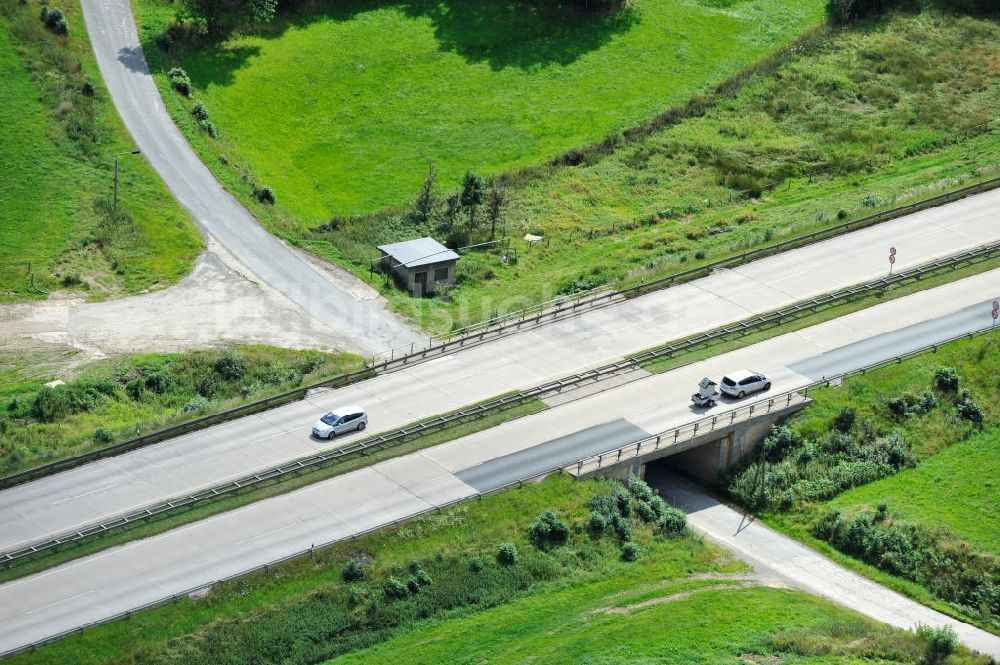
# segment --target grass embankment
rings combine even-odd
[[[736,76],[723,94],[697,96],[666,122],[574,152],[566,165],[529,168],[508,176],[508,202],[499,221],[511,238],[509,251],[472,252],[460,260],[458,282],[442,298],[416,300],[384,287],[395,307],[431,329],[443,330],[562,293],[600,284],[637,282],[927,196],[996,174],[1000,148],[998,135],[951,135],[956,131],[1000,116],[999,27],[988,18],[950,15],[929,9],[917,14],[903,13],[846,30],[816,29],[761,68]],[[443,197],[455,184],[442,176],[437,208],[428,223],[412,213],[392,212],[344,219],[344,210],[330,205],[322,229],[312,220],[283,207],[282,186],[275,186],[279,204],[253,208],[272,230],[382,286],[382,278],[367,272],[377,244],[430,233],[445,238],[448,225]],[[160,64],[195,62],[199,67],[236,65],[232,73],[203,83],[214,104],[226,106],[225,96],[269,72],[283,43],[322,30],[360,30],[397,10],[385,9],[347,19],[317,18],[300,29],[279,29],[280,36],[237,38],[215,49],[169,54]],[[188,110],[191,104],[167,89],[163,78],[160,86],[176,119],[228,187],[247,198],[249,188],[233,165],[251,162],[224,147],[227,131],[239,135],[243,121],[217,122],[224,144],[217,144],[196,128]],[[146,51],[156,50],[152,40],[173,16],[169,10],[145,0],[139,3]],[[490,172],[456,148],[444,158],[428,152],[408,185],[410,200],[416,195],[425,159],[434,160],[443,175],[442,159]],[[483,134],[483,141],[494,151],[505,146],[510,134]],[[281,91],[300,79],[273,75],[267,84]],[[349,99],[340,107],[347,118],[365,115]],[[658,3],[642,2],[634,9],[640,17],[654,11]],[[327,108],[316,102],[313,125],[320,128]],[[520,240],[526,231],[546,238],[533,247]],[[310,176],[304,185],[330,190],[328,181]],[[644,19],[604,47],[644,29]],[[766,6],[741,2],[739,12],[764,11]],[[569,66],[581,67],[604,51],[599,49]],[[388,130],[381,125],[367,139],[376,144]],[[243,62],[239,45],[260,49]],[[418,73],[429,64],[418,59],[410,67]],[[484,205],[477,217],[482,228],[488,216]],[[226,152],[230,166],[220,165],[218,153]],[[484,240],[487,231],[480,229],[469,240]],[[459,210],[457,226],[463,226],[467,212]],[[315,130],[336,136],[340,129]],[[705,12],[731,11],[702,6]],[[711,76],[696,90],[707,90]],[[543,67],[530,75],[547,76]]]
[[[40,298],[47,291],[68,287],[84,290],[88,296],[97,298],[140,291],[173,283],[188,272],[201,247],[201,239],[187,215],[177,204],[142,156],[124,156],[120,163],[119,213],[110,212],[114,154],[135,148],[104,87],[86,33],[79,6],[75,3],[57,3],[68,20],[69,36],[53,34],[39,19],[40,3],[2,0],[0,4],[0,87],[5,91],[0,120],[4,130],[0,139],[0,266],[0,301]]]
[[[181,601],[76,635],[11,659],[11,663],[122,664],[316,663],[344,653],[368,663],[394,658],[399,662],[479,662],[484,657],[506,663],[511,656],[571,659],[573,663],[606,656],[612,648],[622,657],[677,658],[662,662],[740,662],[740,655],[803,654],[801,662],[914,662],[926,647],[923,638],[881,627],[820,600],[796,592],[753,587],[742,575],[742,567],[696,536],[663,537],[659,525],[632,517],[620,522],[639,551],[636,562],[622,560],[627,547],[613,530],[596,537],[589,526],[594,497],[615,490],[607,481],[577,481],[557,475],[542,482],[475,501],[317,552],[315,556],[279,566],[268,572],[218,586],[206,597]],[[565,543],[557,537],[537,548],[528,535],[533,519],[547,509],[567,527]],[[347,562],[358,561],[364,578],[350,583],[342,579]],[[516,562],[505,566],[497,555],[506,542],[516,549]],[[621,505],[613,499],[600,504],[605,512]],[[639,513],[639,500],[632,498],[625,503]],[[691,593],[690,597],[670,598],[675,593]],[[560,654],[555,647],[573,646]],[[623,629],[612,638],[608,630]]]
[[[24,378],[31,368],[11,364],[0,372],[0,402],[5,406],[0,415],[0,473],[5,475],[50,461],[74,455],[211,413],[216,413],[243,403],[361,368],[364,360],[356,355],[289,350],[263,346],[240,346],[225,350],[197,351],[180,354],[151,354],[98,362],[85,370],[81,376],[61,386],[46,388],[49,377]]]
[[[994,512],[996,479],[1000,466],[997,444],[1000,421],[1000,340],[991,335],[983,335],[847,380],[842,387],[816,390],[813,403],[763,444],[762,458],[735,474],[729,489],[740,502],[756,508],[767,522],[868,575],[941,610],[1000,633],[1000,596],[993,581],[1000,575],[1000,558]]]

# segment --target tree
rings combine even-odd
[[[221,34],[228,28],[241,23],[267,23],[273,19],[277,8],[277,0],[184,0],[184,7],[191,16],[203,19],[206,23],[209,33],[217,36]]]
[[[475,216],[478,208],[482,203],[484,199],[484,185],[482,179],[470,170],[463,176],[462,189],[460,196],[460,204],[468,211],[468,226],[470,230],[475,229]]]
[[[492,241],[495,237],[497,224],[502,215],[503,208],[507,201],[507,190],[506,185],[501,182],[493,182],[489,188],[486,195],[486,207],[487,217],[490,223],[490,238]]]
[[[424,180],[420,192],[414,202],[414,220],[421,224],[425,224],[429,221],[434,209],[436,202],[435,190],[436,178],[436,170],[432,161],[428,166],[428,172]]]

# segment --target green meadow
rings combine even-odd
[[[299,229],[326,222],[332,216],[352,216],[407,203],[418,188],[430,162],[434,162],[446,187],[455,188],[466,169],[492,174],[537,163],[647,119],[732,74],[789,40],[822,17],[821,0],[743,0],[731,3],[643,0],[609,16],[583,14],[551,4],[526,1],[477,3],[419,0],[404,3],[349,0],[298,13],[283,13],[259,34],[235,36],[211,48],[175,52],[222,135],[217,148],[232,161],[249,162],[259,183],[270,185]],[[147,37],[172,11],[152,0],[138,3]]]
[[[39,4],[4,0],[0,4],[0,87],[5,92],[0,114],[4,129],[0,138],[0,239],[0,302],[43,297],[45,292],[69,287],[94,298],[133,293],[174,283],[188,272],[201,247],[201,240],[191,221],[141,156],[125,156],[120,163],[120,215],[108,213],[113,186],[113,154],[135,148],[102,84],[77,4],[62,6],[69,23],[69,37],[52,34],[39,19]]]

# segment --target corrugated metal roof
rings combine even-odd
[[[394,264],[401,264],[409,268],[458,259],[459,255],[430,237],[426,237],[392,244],[378,246],[378,249],[392,257]]]

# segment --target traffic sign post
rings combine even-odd
[[[892,275],[893,265],[895,263],[896,247],[890,247],[889,254],[889,259],[890,269],[889,274]]]
[[[992,310],[991,314],[992,318],[992,322],[991,327],[995,328],[997,320],[1000,315],[1000,301],[994,300],[992,303]]]

